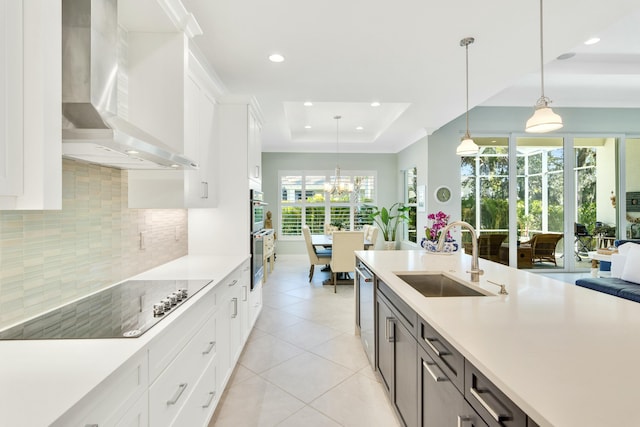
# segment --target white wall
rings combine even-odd
[[[397,167],[399,171],[404,171],[416,167],[417,171],[417,186],[427,185],[428,163],[428,137],[425,137],[398,153],[397,162]],[[426,208],[426,212],[417,212],[417,236],[418,244],[424,235],[423,230],[427,222],[426,217],[430,211],[430,205],[427,198]],[[401,245],[401,249],[416,249],[417,246],[404,241]],[[403,193],[403,181],[399,179],[398,195]]]
[[[262,167],[263,171],[262,184],[265,200],[269,204],[268,208],[272,213],[274,229],[278,230],[279,226],[278,209],[278,202],[280,194],[278,179],[278,171],[285,170],[291,171],[300,170],[323,170],[332,171],[336,165],[336,154],[304,153],[282,153],[264,152],[262,156]],[[340,154],[340,166],[342,170],[371,170],[377,172],[377,206],[388,206],[398,201],[398,188],[401,176],[396,163],[397,154]],[[307,254],[302,238],[294,240],[283,240],[278,235],[277,246],[277,253],[290,253]],[[379,245],[382,237],[379,237]]]

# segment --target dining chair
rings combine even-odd
[[[333,233],[333,241],[332,254],[330,264],[332,275],[332,279],[334,287],[334,293],[336,293],[337,277],[337,273],[347,273],[355,271],[355,258],[354,251],[360,250],[364,250],[364,233],[361,231],[337,231]]]
[[[332,254],[332,250],[319,250],[314,247],[312,243],[311,235],[309,227],[306,224],[302,226],[302,230],[310,263],[309,282],[311,282],[314,274],[315,265],[326,265],[330,263]]]
[[[370,226],[364,236],[364,239],[370,241],[371,245],[365,249],[369,250],[374,249],[375,249],[375,245],[379,231],[378,227],[372,226]]]

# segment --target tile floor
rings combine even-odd
[[[270,274],[263,289],[263,309],[209,427],[242,427],[271,426],[294,427],[376,426],[393,427],[399,425],[392,408],[363,351],[359,337],[355,335],[355,314],[353,285],[339,285],[335,295],[331,286],[323,286],[322,281],[330,276],[317,268],[312,283],[308,282],[309,263],[306,255],[278,255],[274,272]]]

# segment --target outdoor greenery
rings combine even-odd
[[[518,196],[516,209],[518,221],[518,233],[549,231],[556,232],[564,232],[564,184],[563,173],[564,151],[560,148],[549,147],[549,149],[530,150],[519,154],[516,161],[517,169],[516,191]],[[509,206],[508,152],[506,147],[483,147],[480,156],[462,157],[461,171],[462,185],[461,216],[463,220],[474,225],[480,230],[503,231],[509,228],[508,218]],[[592,234],[596,224],[596,177],[595,173],[596,151],[595,147],[575,148],[576,163],[575,174],[577,193],[577,222],[585,225]],[[479,196],[479,224],[476,217],[477,200]],[[543,230],[543,215],[546,215],[546,230]],[[542,203],[546,198],[546,208]]]

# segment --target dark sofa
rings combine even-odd
[[[636,302],[640,302],[640,284],[623,280],[619,278],[605,277],[597,278],[591,277],[579,279],[575,282],[576,285],[622,298]],[[634,239],[630,240],[619,240],[614,243],[616,247],[624,243],[630,242],[640,244],[640,240]]]

